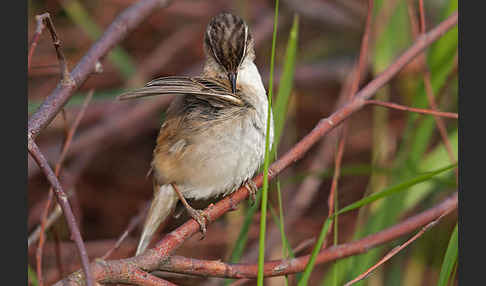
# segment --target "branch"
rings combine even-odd
[[[282,157],[271,165],[269,169],[269,179],[273,178],[287,167],[299,159],[323,136],[365,105],[367,100],[380,88],[384,85],[415,57],[447,31],[457,24],[458,15],[456,11],[451,16],[425,35],[418,38],[414,44],[381,74],[355,95],[354,99],[327,118],[321,120],[315,128]],[[107,261],[97,261],[91,265],[94,277],[99,280],[121,281],[125,276],[124,267],[138,267],[147,271],[157,269],[163,259],[168,259],[168,255],[181,246],[184,241],[199,231],[199,225],[195,220],[191,219],[184,224],[165,236],[162,240],[157,243],[154,249],[149,249],[142,254],[128,259]],[[248,197],[248,191],[245,187],[241,187],[232,194],[224,198],[215,204],[211,204],[204,212],[210,223],[232,209],[235,205]],[[55,284],[59,285],[80,285],[75,281],[70,280],[71,276]],[[261,186],[264,177],[260,174],[253,179],[257,186]],[[329,259],[324,255],[319,255],[316,261],[321,263]],[[357,251],[353,248],[339,249],[339,252],[344,254],[348,251]],[[378,236],[382,237],[391,234],[387,232]],[[457,196],[454,200],[453,206],[457,205]],[[358,248],[363,253],[365,249]]]
[[[363,253],[374,247],[393,240],[413,231],[418,228],[436,221],[439,218],[448,214],[457,209],[458,198],[456,193],[437,205],[419,214],[411,217],[402,222],[377,233],[368,236],[359,240],[352,242],[330,247],[320,252],[315,262],[321,264],[354,255]],[[201,260],[179,256],[171,256],[160,263],[159,270],[180,273],[206,276],[210,276],[232,278],[257,278],[257,264],[229,264],[218,261]],[[310,255],[306,255],[294,259],[273,261],[266,262],[264,268],[265,277],[286,275],[303,271],[309,259]]]
[[[56,88],[31,117],[28,123],[28,134],[29,140],[35,140],[39,134],[53,119],[72,95],[75,90],[84,82],[91,73],[95,72],[95,68],[98,61],[110,51],[112,47],[122,40],[124,37],[136,27],[158,7],[166,7],[171,1],[169,0],[142,0],[135,3],[123,11],[112,23],[101,37],[90,49],[72,71],[70,75],[73,81],[71,85],[63,85],[61,81]]]

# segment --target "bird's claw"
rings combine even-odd
[[[200,231],[202,235],[201,240],[204,239],[207,231],[207,221],[209,221],[207,214],[205,214],[202,210],[198,210],[191,208],[192,209],[188,209],[188,211],[191,217],[198,222],[198,223],[200,227]]]
[[[254,205],[252,204],[256,203],[256,194],[258,190],[258,188],[253,180],[249,180],[245,182],[244,187],[249,191],[250,203],[250,204]]]

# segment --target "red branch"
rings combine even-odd
[[[269,179],[273,178],[287,167],[302,157],[318,140],[361,108],[366,105],[366,100],[373,96],[375,92],[383,86],[393,77],[408,63],[442,35],[457,24],[458,15],[456,11],[450,17],[426,34],[418,38],[415,43],[382,73],[356,94],[353,100],[338,110],[327,118],[321,120],[313,130],[296,144],[296,145],[277,161],[272,164],[269,169]],[[154,249],[149,249],[142,254],[131,258],[120,260],[103,261],[99,260],[91,264],[91,268],[97,281],[110,282],[125,282],[127,278],[127,270],[133,272],[135,268],[143,269],[147,271],[158,269],[162,262],[174,251],[183,244],[186,240],[199,231],[199,225],[195,220],[191,219],[184,224],[165,236],[162,240],[157,243]],[[248,197],[248,190],[244,186],[214,205],[210,205],[204,212],[210,223],[232,209],[235,205]],[[343,256],[363,252],[368,248],[363,248],[362,244],[352,245],[352,247],[338,248],[338,252]],[[367,237],[373,241],[377,239],[392,239],[397,231],[396,226],[386,231]],[[70,276],[55,285],[79,285],[78,281],[70,280],[74,276]],[[447,201],[449,210],[455,209],[457,202],[457,195]],[[316,262],[321,263],[329,260],[329,255],[325,252],[319,255]],[[261,186],[264,177],[260,174],[253,179],[257,186]],[[408,222],[401,228],[412,230],[416,228]],[[373,247],[376,243],[370,243],[367,247]],[[440,215],[446,210],[440,209]],[[289,263],[288,267],[292,269],[293,265]],[[434,212],[424,214],[430,216]],[[428,222],[434,219],[429,218]]]
[[[456,113],[448,112],[444,112],[426,109],[415,108],[401,105],[393,103],[380,101],[378,100],[367,100],[366,103],[374,105],[381,106],[394,109],[423,114],[445,117],[449,118],[458,119],[458,114]]]
[[[316,258],[316,262],[321,264],[365,252],[372,248],[400,237],[434,221],[443,216],[448,214],[457,209],[458,198],[456,193],[437,205],[419,214],[413,216],[397,224],[377,233],[368,236],[359,240],[352,242],[330,247],[320,252]],[[228,264],[218,260],[214,261],[202,260],[177,256],[171,256],[160,263],[159,270],[188,274],[232,278],[257,278],[258,264]],[[265,277],[286,275],[303,271],[306,265],[310,255],[306,255],[297,258],[286,260],[270,261],[265,263],[264,270]]]

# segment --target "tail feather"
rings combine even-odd
[[[137,255],[145,251],[151,240],[153,235],[158,228],[161,223],[171,214],[178,202],[178,198],[176,194],[171,185],[161,185],[163,186],[154,185],[154,197],[152,201],[151,205],[146,218],[143,229],[136,252],[136,256]]]

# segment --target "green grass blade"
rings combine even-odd
[[[324,223],[316,243],[311,254],[311,256],[306,266],[303,274],[301,279],[299,280],[298,285],[299,286],[303,286],[307,285],[309,279],[312,271],[314,267],[316,258],[321,248],[329,228],[330,224],[333,220],[329,218],[327,218]]]
[[[293,19],[293,24],[291,28],[286,50],[285,59],[282,75],[280,81],[276,100],[272,108],[274,115],[274,143],[273,152],[275,154],[280,140],[285,122],[288,104],[293,86],[293,82],[294,76],[297,51],[298,34],[299,24],[299,18],[296,14]]]
[[[428,174],[421,175],[409,180],[388,188],[382,191],[374,193],[360,200],[345,207],[338,211],[335,215],[337,215],[359,208],[363,206],[371,203],[377,200],[394,194],[407,189],[415,185],[426,181],[439,174],[452,169],[456,167],[457,163],[445,167],[434,171],[426,173]]]
[[[258,266],[257,283],[258,286],[263,286],[263,282],[264,278],[263,274],[264,266],[265,242],[266,226],[266,214],[268,199],[268,172],[270,161],[270,151],[269,136],[271,123],[270,122],[272,112],[271,108],[273,88],[273,79],[274,63],[276,39],[277,34],[278,16],[278,5],[280,1],[276,0],[275,7],[272,47],[270,69],[269,91],[268,98],[268,105],[267,120],[265,144],[264,174],[263,178],[261,212],[260,223],[259,246]]]
[[[32,286],[36,286],[38,285],[38,281],[36,273],[30,266],[29,264],[28,267],[28,280]]]
[[[444,258],[441,269],[437,286],[447,286],[450,277],[458,256],[458,224],[456,224],[451,236]]]
[[[68,1],[61,1],[63,7],[67,14],[73,21],[77,25],[93,40],[98,39],[101,35],[101,30],[92,18],[87,11],[78,0],[70,0]],[[125,79],[130,78],[133,74],[135,70],[135,66],[134,62],[129,54],[123,49],[119,46],[116,46],[109,52],[108,57],[111,62],[115,65]]]
[[[274,139],[272,157],[276,159],[276,153],[285,121],[287,110],[288,101],[290,97],[293,82],[295,66],[298,34],[298,17],[294,17],[294,23],[291,29],[286,51],[284,67],[279,87],[278,96],[272,108],[275,122],[275,126],[281,126],[274,129]],[[230,260],[233,264],[239,261],[245,248],[251,223],[261,201],[262,192],[258,192],[256,202],[248,210],[245,217],[236,242],[232,251]],[[269,96],[271,96],[273,89],[273,71],[271,68],[271,82],[269,85]],[[224,285],[228,285],[231,280],[227,279]]]
[[[273,142],[274,151],[277,150],[278,145],[286,116],[288,102],[290,95],[295,67],[296,52],[298,31],[298,20],[294,20],[294,24],[291,30],[295,32],[289,36],[288,46],[286,51],[285,64],[279,87],[279,92],[273,108],[272,106],[275,123],[277,122],[282,128],[274,128],[274,144]],[[261,201],[262,192],[258,192],[256,201],[248,210],[245,217],[236,242],[230,256],[230,260],[233,264],[239,261],[245,248],[251,223]],[[226,285],[232,280],[227,279],[224,284]],[[268,86],[273,87],[273,79],[272,83]],[[272,91],[269,91],[269,97],[270,95]],[[272,70],[270,74],[274,74]]]

